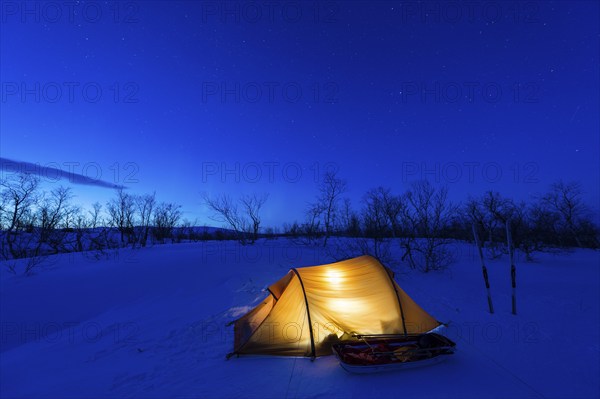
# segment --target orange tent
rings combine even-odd
[[[371,256],[362,256],[331,264],[291,269],[285,276],[268,288],[269,296],[248,313],[234,322],[234,354],[257,354],[313,357],[331,354],[331,345],[344,339],[351,339],[353,335],[384,334],[412,334],[430,331],[441,324],[415,303],[394,281],[393,272]]]

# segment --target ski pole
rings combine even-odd
[[[514,254],[512,238],[510,227],[510,220],[506,220],[506,229],[507,241],[509,256],[511,274],[512,296],[512,314],[515,315],[517,314],[516,303],[516,267],[514,261]]]
[[[485,284],[487,292],[487,297],[489,310],[492,315],[494,312],[492,301],[489,281],[488,276],[487,268],[486,268],[484,259],[481,245],[478,234],[476,230],[475,224],[473,222],[472,226],[475,242],[477,247],[482,267],[482,271]]]

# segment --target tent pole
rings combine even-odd
[[[390,269],[389,269],[382,264],[381,265],[385,270],[390,280],[390,282],[396,294],[397,300],[398,300],[399,308],[401,316],[402,324],[404,331],[404,335],[407,336],[407,332],[404,314],[400,297],[399,293],[396,288],[392,275],[390,273]]]
[[[309,331],[310,337],[312,357],[313,361],[316,357],[316,354],[314,340],[313,332],[312,328],[312,324],[310,315],[309,306],[303,282],[298,271],[294,268],[290,269],[295,273],[298,278],[300,282],[304,297],[305,301],[306,308],[309,327]]]

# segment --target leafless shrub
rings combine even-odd
[[[260,196],[255,194],[242,196],[238,201],[234,201],[230,196],[223,194],[213,198],[207,195],[204,196],[204,203],[214,214],[210,217],[214,220],[225,224],[234,231],[239,242],[244,245],[254,243],[258,237],[261,222],[260,211],[269,196],[265,195]]]
[[[204,203],[213,212],[212,219],[220,223],[224,223],[234,231],[240,243],[244,245],[247,243],[247,237],[248,223],[239,210],[237,203],[228,195],[223,194],[211,199],[208,195],[204,195]]]
[[[108,217],[108,225],[115,228],[119,231],[121,244],[124,245],[132,243],[134,236],[134,226],[135,204],[135,200],[133,196],[127,193],[122,189],[118,189],[116,193],[117,197],[112,199],[107,203]]]
[[[559,245],[564,246],[590,247],[595,248],[599,248],[598,237],[598,228],[593,223],[590,210],[585,204],[582,197],[583,192],[580,184],[576,182],[566,183],[562,181],[558,181],[551,185],[549,192],[542,196],[539,203],[541,208],[545,209],[548,219],[552,220]]]
[[[155,193],[152,194],[140,195],[134,197],[135,205],[137,209],[137,215],[139,215],[138,224],[139,233],[136,238],[137,243],[142,247],[146,247],[148,240],[152,224],[152,219],[154,208],[156,204]]]
[[[182,215],[181,210],[181,206],[175,203],[161,202],[156,207],[154,214],[154,235],[156,239],[164,243],[166,238],[172,237],[173,233],[173,230],[178,223]]]
[[[448,200],[448,191],[446,187],[437,189],[427,181],[420,181],[413,184],[410,190],[405,193],[403,201],[406,205],[402,209],[402,219],[405,226],[401,244],[405,252],[402,259],[408,262],[410,267],[425,272],[446,269],[454,260],[454,253],[451,248],[451,240],[443,236],[444,232],[456,214],[457,207]]]
[[[2,225],[7,228],[2,236],[3,240],[2,245],[7,247],[2,252],[2,256],[9,256],[14,259],[27,256],[33,243],[32,237],[35,221],[35,216],[32,210],[39,198],[38,188],[39,184],[39,177],[29,174],[20,174],[16,175],[12,175],[0,181],[3,210],[1,215],[3,220]],[[25,232],[30,234],[21,234]]]
[[[6,261],[5,264],[6,269],[12,274],[16,275],[17,273],[16,269],[17,265],[17,263],[13,261]]]

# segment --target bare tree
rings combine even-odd
[[[173,230],[178,223],[182,215],[180,205],[173,203],[161,202],[156,207],[154,213],[154,236],[160,241],[164,242],[166,238],[173,236]]]
[[[390,193],[390,189],[386,189],[380,188],[380,193],[384,212],[387,218],[390,228],[392,237],[395,238],[401,233],[401,214],[404,207],[405,206],[403,202],[402,197],[394,195]]]
[[[246,232],[248,227],[246,221],[241,214],[236,203],[229,195],[222,194],[212,199],[208,194],[204,196],[204,203],[213,212],[212,219],[218,222],[227,224],[235,233],[241,243],[246,245]]]
[[[200,234],[196,231],[195,227],[198,223],[197,219],[191,221],[187,219],[183,219],[179,225],[179,230],[177,236],[177,242],[181,242],[184,238],[190,241],[196,242],[200,239]]]
[[[495,221],[499,226],[504,226],[506,222],[511,216],[514,211],[514,205],[512,200],[503,197],[500,193],[493,191],[489,191],[484,194],[482,201],[483,206],[489,215],[489,219]]]
[[[349,198],[344,198],[341,213],[341,228],[343,232],[351,237],[358,237],[361,232],[360,220],[359,216],[352,208],[351,202]]]
[[[427,181],[420,181],[413,184],[410,190],[404,196],[405,206],[402,213],[403,222],[406,226],[406,234],[401,245],[406,249],[402,260],[408,260],[409,265],[413,268],[417,268],[425,272],[443,269],[450,265],[455,259],[449,245],[451,241],[444,236],[444,231],[450,224],[458,209],[448,199],[448,191],[446,187],[437,189]]]
[[[8,229],[9,212],[10,204],[10,198],[8,190],[4,189],[5,182],[3,178],[0,182],[0,190],[1,188],[0,195],[0,232],[4,230]]]
[[[230,196],[223,194],[213,198],[208,195],[204,195],[204,203],[214,214],[210,217],[214,220],[228,225],[235,233],[241,244],[247,244],[249,239],[252,244],[257,239],[261,221],[260,211],[269,196],[265,195],[259,196],[255,194],[242,196],[237,203]]]
[[[3,196],[6,197],[5,201],[8,231],[12,231],[24,228],[24,220],[23,216],[26,212],[31,210],[31,207],[38,201],[38,195],[37,191],[39,184],[39,177],[29,174],[18,174],[16,177],[12,176],[1,181]]]
[[[390,245],[393,239],[400,230],[399,216],[401,208],[401,199],[391,193],[390,188],[376,187],[368,191],[361,200],[362,206],[360,216],[347,211],[349,201],[345,201],[341,214],[342,218],[352,225],[356,239],[349,242],[345,241],[338,244],[333,256],[337,258],[344,258],[361,254],[366,254],[376,257],[389,266],[397,263],[392,259]]]
[[[260,210],[268,198],[267,194],[260,196],[254,194],[252,195],[246,195],[241,197],[240,201],[245,211],[245,214],[249,217],[250,221],[249,225],[250,225],[252,230],[251,243],[253,243],[257,240],[261,222]]]
[[[541,209],[534,205],[528,205],[524,201],[514,206],[514,211],[512,212],[510,221],[512,229],[512,240],[515,248],[521,250],[525,255],[527,261],[533,261],[533,252],[544,251],[547,249],[547,244],[544,240],[544,236],[547,232],[539,229],[543,224],[544,216],[544,212],[539,212]],[[542,228],[545,230],[545,226]]]
[[[69,190],[62,188],[54,189],[47,198],[42,198],[38,192],[39,184],[39,177],[29,174],[18,174],[2,180],[0,184],[2,188],[4,225],[8,228],[2,232],[2,257],[6,259],[11,258],[28,258],[24,265],[24,271],[26,275],[31,275],[36,267],[42,263],[46,257],[48,245],[53,246],[54,241],[50,235],[55,232],[64,214],[69,197]],[[62,237],[57,243],[62,245]]]
[[[110,230],[106,225],[111,223],[105,221],[102,215],[102,205],[98,202],[93,202],[91,210],[88,210],[88,226],[91,230],[89,232],[89,250],[97,251],[93,255],[98,258],[104,255],[106,249],[116,246],[112,239],[111,240]]]
[[[28,230],[32,234],[35,218],[33,209],[38,201],[39,196],[38,194],[39,178],[31,174],[18,174],[2,179],[0,182],[3,207],[3,211],[2,215],[5,220],[2,225],[7,228],[2,233],[3,249],[2,256],[7,259],[8,257],[19,258],[27,256],[29,250],[31,234],[27,235],[21,233]]]
[[[283,234],[294,239],[296,239],[302,234],[301,227],[297,221],[292,222],[294,223],[284,223],[283,228]]]
[[[68,202],[72,199],[71,189],[60,186],[50,191],[49,195],[43,197],[37,209],[37,249],[38,255],[42,245],[46,245],[51,248],[55,254],[64,251],[63,245],[67,234],[67,230],[70,226],[70,219],[74,211]]]
[[[366,254],[374,256],[387,264],[390,264],[390,246],[389,239],[392,229],[387,216],[384,201],[382,195],[385,189],[378,187],[367,192],[362,199],[362,208],[361,213],[363,237],[359,238],[356,242],[350,245],[353,250],[361,254]]]
[[[80,207],[72,207],[73,226],[75,235],[73,247],[73,250],[80,252],[85,250],[83,237],[90,234],[87,231],[92,223],[90,221],[82,211]]]
[[[479,230],[483,229],[486,234],[488,233],[488,229],[486,223],[487,221],[485,211],[482,204],[480,200],[472,197],[469,197],[463,208],[461,210],[461,214],[470,224],[474,224],[477,229]],[[480,232],[477,232],[479,238],[480,236]]]
[[[363,213],[363,218],[377,229],[381,236],[396,238],[401,232],[401,222],[400,218],[404,205],[401,197],[392,194],[389,188],[380,187],[369,190],[363,199],[363,203],[365,206]]]
[[[486,248],[488,253],[492,258],[496,258],[502,255],[505,250],[505,227],[506,221],[512,218],[516,211],[514,202],[510,199],[503,197],[500,193],[493,191],[488,191],[479,199],[469,198],[463,211],[478,228],[484,231],[487,238]]]
[[[479,230],[481,230],[489,236],[488,247],[488,254],[494,258],[500,256],[502,252],[498,249],[504,250],[504,244],[500,244],[500,240],[505,241],[506,237],[495,241],[494,242],[493,237],[497,236],[499,237],[506,234],[506,221],[510,219],[510,223],[512,230],[512,241],[515,249],[519,249],[525,253],[527,261],[531,261],[533,252],[541,250],[543,244],[539,241],[539,237],[534,230],[533,208],[525,203],[515,204],[513,200],[508,198],[504,198],[498,193],[488,192],[479,200],[470,198],[461,213],[469,223],[474,225]],[[483,204],[485,199],[487,199],[486,204],[485,208]],[[494,232],[494,226],[498,227]],[[500,221],[504,225],[499,225]]]
[[[347,190],[347,182],[337,177],[337,173],[333,171],[328,171],[323,174],[323,179],[319,186],[319,195],[317,199],[318,208],[322,210],[322,214],[324,231],[324,240],[323,245],[326,246],[328,239],[332,234],[334,229],[339,210],[339,203],[342,194]]]
[[[311,245],[316,243],[321,234],[321,217],[324,211],[320,203],[309,203],[305,211],[305,222],[300,226],[299,237],[301,243]]]
[[[88,211],[90,219],[89,220],[90,227],[93,229],[97,228],[102,222],[101,214],[102,206],[99,202],[96,202],[92,204],[92,209]]]
[[[362,216],[365,235],[368,237],[376,239],[382,239],[391,236],[391,232],[392,228],[389,222],[388,216],[386,212],[383,194],[387,191],[381,187],[369,190],[362,199],[363,207]]]
[[[155,193],[151,194],[141,195],[135,197],[135,202],[137,209],[137,213],[139,216],[139,230],[140,228],[139,236],[137,240],[141,247],[145,247],[148,239],[152,222],[152,218],[153,212],[156,202]]]
[[[551,185],[550,191],[542,197],[541,202],[548,210],[556,215],[555,217],[558,224],[558,229],[567,246],[571,240],[579,247],[583,247],[583,241],[581,236],[582,228],[589,219],[589,210],[584,203],[582,197],[582,190],[580,184],[575,182],[566,183],[562,181],[558,181]]]
[[[135,209],[135,204],[134,197],[126,192],[122,189],[118,189],[116,198],[111,199],[107,204],[108,216],[108,222],[110,226],[117,228],[120,234],[121,245],[129,244],[133,237],[133,233]]]

